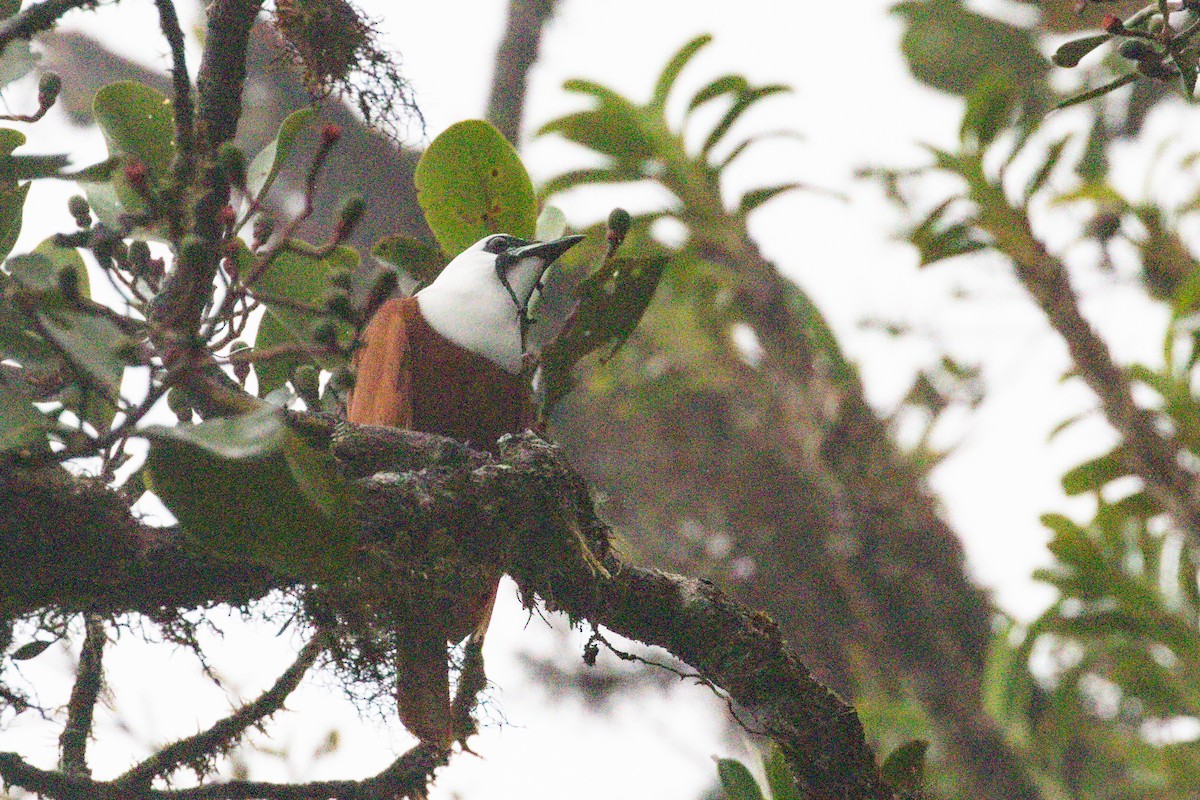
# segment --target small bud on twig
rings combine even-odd
[[[62,79],[57,73],[51,72],[45,72],[39,80],[38,99],[40,112],[39,116],[53,106],[57,99],[62,87]]]
[[[345,240],[362,217],[366,209],[365,199],[360,195],[355,194],[349,196],[344,199],[339,209],[337,223],[334,236],[335,241],[340,242]]]
[[[230,142],[224,142],[218,150],[217,164],[222,176],[226,182],[244,192],[246,188],[246,158],[243,152]]]
[[[631,216],[626,210],[619,208],[613,208],[607,220],[606,240],[608,247],[607,257],[611,257],[614,252],[620,247],[628,233],[632,220]]]
[[[91,224],[91,212],[90,205],[86,198],[80,195],[75,195],[69,198],[67,206],[69,211],[79,228],[88,228]]]
[[[234,360],[231,365],[236,380],[244,387],[250,373],[251,367],[249,361],[239,360]],[[241,340],[236,340],[230,344],[230,356],[240,353],[245,352],[250,350],[249,344]]]
[[[65,299],[68,303],[76,303],[80,298],[80,277],[78,272],[73,267],[67,266],[59,270],[56,277],[58,288]]]
[[[256,218],[252,226],[253,240],[252,247],[256,250],[266,244],[274,232],[276,223],[274,217],[266,213],[261,213]]]

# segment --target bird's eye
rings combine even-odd
[[[488,239],[483,248],[486,252],[497,254],[505,251],[510,247],[511,237],[504,235],[497,235]]]

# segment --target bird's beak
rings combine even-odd
[[[544,242],[535,242],[514,248],[508,251],[513,264],[518,263],[527,258],[535,257],[540,259],[547,268],[573,246],[584,239],[584,235],[571,235]]]
[[[507,279],[509,271],[530,259],[539,260],[541,265],[535,284],[530,288],[530,292],[540,284],[542,278],[550,266],[569,249],[586,237],[582,235],[571,235],[547,241],[521,244],[506,251],[496,260],[496,273],[522,314],[526,313],[527,296],[522,302]]]

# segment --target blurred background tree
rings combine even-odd
[[[1143,127],[1152,110],[1183,105],[1195,69],[1194,10],[1189,3],[1010,3],[983,14],[954,0],[927,0],[894,6],[904,28],[900,49],[916,81],[964,101],[965,117],[957,150],[932,150],[928,168],[896,170],[876,164],[862,179],[876,181],[910,220],[903,232],[925,265],[958,258],[952,269],[971,270],[986,253],[999,253],[1070,350],[1073,376],[1094,390],[1115,444],[1062,478],[1068,494],[1095,497],[1095,516],[1081,521],[1048,515],[1055,565],[1039,575],[1060,593],[1050,610],[1027,628],[1008,621],[970,580],[957,534],[940,513],[926,478],[944,456],[928,436],[947,412],[976,406],[985,391],[978,369],[947,354],[915,377],[901,407],[879,410],[867,403],[859,374],[810,296],[758,251],[747,216],[792,185],[759,186],[731,200],[722,192],[725,169],[750,146],[733,125],[742,114],[788,89],[717,74],[688,96],[671,95],[676,80],[706,40],[693,40],[644,85],[648,100],[628,98],[585,75],[565,87],[585,101],[583,110],[541,125],[539,136],[566,138],[590,150],[579,168],[547,181],[542,197],[604,183],[655,183],[664,190],[662,207],[638,215],[627,247],[670,260],[646,319],[622,350],[575,375],[576,389],[551,415],[550,433],[609,501],[605,511],[627,537],[626,550],[637,562],[709,578],[776,619],[817,677],[855,704],[881,753],[915,737],[931,740],[928,792],[945,797],[1185,797],[1200,784],[1195,727],[1200,649],[1197,634],[1194,352],[1195,264],[1187,224],[1196,207],[1193,159],[1184,159],[1137,198],[1118,192],[1109,176],[1113,150],[1148,146]],[[417,154],[367,126],[351,109],[327,102],[321,113],[345,132],[325,167],[339,182],[317,188],[314,213],[300,230],[315,239],[335,221],[339,185],[361,187],[368,211],[350,241],[365,252],[386,234],[430,238],[410,191]],[[1121,364],[1079,308],[1078,272],[1142,281],[1147,302],[1165,309],[1163,363]],[[235,140],[245,152],[258,152],[288,114],[308,105],[314,72],[295,69],[276,30],[261,24],[252,33],[249,79],[256,94]],[[515,144],[525,126],[526,80],[556,3],[513,0],[493,71],[487,116]],[[83,123],[99,87],[130,77],[170,92],[170,80],[115,56],[86,35],[42,34],[43,68],[63,76],[62,102]],[[603,679],[581,665],[577,673],[530,656],[547,682],[602,699],[658,677],[644,670]],[[1069,98],[1122,81],[1121,91],[1100,92],[1065,129],[1052,109]],[[281,207],[305,185],[303,168],[281,173],[273,196]],[[581,253],[546,306],[562,310],[588,254]],[[1072,255],[1069,281],[1063,255],[1079,239],[1093,244],[1087,259]],[[1168,45],[1153,23],[1166,10],[1179,39]],[[1055,69],[1047,54],[1082,38],[1096,47],[1075,46]],[[921,419],[918,436],[897,436],[902,419]],[[1129,41],[1147,41],[1157,56],[1130,56]],[[675,220],[681,235],[663,237],[661,219]],[[1109,13],[1136,35],[1114,35]],[[317,148],[317,126],[297,148]],[[693,111],[719,106],[715,120]]]

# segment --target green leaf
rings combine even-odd
[[[565,215],[557,206],[546,205],[538,217],[535,232],[535,241],[548,241],[562,237],[567,229],[567,220]]]
[[[772,800],[803,800],[797,785],[796,778],[781,748],[771,741],[764,763],[768,786]]]
[[[0,182],[24,181],[50,177],[62,177],[61,170],[71,161],[67,155],[55,154],[57,155],[32,155],[28,156],[0,155]]]
[[[1066,145],[1071,141],[1072,135],[1066,135],[1053,143],[1048,149],[1040,167],[1027,184],[1023,194],[1025,204],[1028,204],[1031,199],[1045,184],[1053,170],[1060,160]]]
[[[540,405],[544,413],[554,406],[571,388],[570,374],[574,365],[591,352],[608,345],[610,357],[633,332],[652,299],[669,261],[665,256],[631,259],[613,259],[582,282],[578,290],[580,299],[563,330],[542,352],[540,365],[542,394]]]
[[[628,180],[641,180],[640,172],[624,174],[614,169],[607,168],[589,168],[572,170],[552,178],[540,188],[538,195],[544,198],[552,196],[559,192],[566,191],[581,185],[617,183]]]
[[[926,753],[929,743],[922,740],[913,740],[898,747],[890,753],[881,768],[881,776],[893,789],[901,800],[914,800],[922,796]]]
[[[981,75],[1004,74],[1016,83],[1022,106],[1032,111],[1042,104],[1047,91],[1046,82],[1049,66],[1038,45],[1034,32],[971,11],[958,0],[921,0],[921,2],[902,2],[892,7],[892,11],[905,19],[905,29],[900,48],[914,77],[937,90],[966,97],[972,90]]]
[[[198,425],[154,426],[143,431],[151,442],[148,465],[155,492],[179,520],[186,537],[198,550],[225,559],[257,563],[274,570],[320,580],[335,578],[343,572],[354,542],[348,491],[330,455],[313,447],[289,427],[282,412],[267,405],[240,417],[212,419]]]
[[[106,140],[110,156],[119,156],[125,161],[135,159],[145,165],[148,171],[148,184],[153,187],[166,178],[175,155],[173,110],[169,99],[155,89],[133,81],[125,81],[108,85],[97,92],[93,102],[93,115]],[[116,227],[120,212],[144,209],[144,202],[138,193],[128,185],[122,172],[116,172],[109,183],[85,183],[84,187],[94,211],[104,223]]]
[[[742,75],[727,74],[714,79],[696,92],[690,100],[686,112],[687,117],[702,105],[727,94],[737,95],[751,88],[749,82]]]
[[[56,291],[58,287],[57,266],[50,256],[44,253],[30,253],[15,256],[7,261],[6,265],[13,279],[29,292],[43,293]]]
[[[253,289],[263,299],[266,309],[256,337],[255,348],[262,351],[283,344],[311,344],[314,325],[328,317],[320,313],[313,313],[281,304],[271,303],[273,297],[319,307],[329,287],[328,277],[331,273],[343,270],[354,271],[359,261],[357,251],[342,245],[325,258],[288,250],[281,252],[255,283]],[[283,386],[289,379],[295,367],[312,360],[300,354],[291,354],[256,362],[254,367],[259,383],[259,395],[263,396]],[[335,368],[341,362],[332,356],[318,358],[318,366],[327,369]]]
[[[776,94],[791,92],[791,87],[779,84],[773,84],[760,87],[753,87],[740,92],[730,108],[709,134],[701,148],[701,158],[707,158],[711,150],[715,147],[741,115],[747,111],[752,105],[763,99]]]
[[[664,109],[670,92],[678,76],[695,55],[712,41],[712,36],[708,34],[703,34],[692,39],[673,55],[656,82],[650,103],[650,108],[660,110]]]
[[[125,364],[117,349],[127,340],[114,323],[103,317],[67,308],[48,308],[37,315],[46,334],[59,348],[75,367],[87,376],[95,388],[99,389],[107,400],[113,403],[117,402]]]
[[[796,131],[779,130],[777,131],[770,131],[750,136],[731,149],[728,154],[715,165],[718,171],[724,170],[753,144],[769,139],[785,138],[803,142],[804,137]]]
[[[1120,446],[1103,455],[1089,460],[1067,471],[1061,479],[1064,493],[1071,496],[1098,491],[1111,482],[1130,474],[1123,462]]]
[[[165,177],[175,157],[174,126],[172,103],[166,96],[151,87],[132,81],[122,81],[104,87],[97,92],[93,102],[93,114],[108,144],[110,154],[136,158],[148,168],[152,183],[160,181]]]
[[[19,382],[25,371],[0,366],[0,452],[7,452],[35,446],[46,441],[45,434],[48,427],[48,420],[32,405],[30,395]]]
[[[414,177],[420,205],[428,223],[443,251],[451,259],[488,234],[505,233],[526,239],[533,238],[537,213],[532,183],[515,150],[493,126],[484,121],[468,120],[453,125],[436,138],[421,156]]]
[[[718,775],[722,788],[729,800],[763,800],[763,794],[749,769],[739,761],[732,759],[716,759]]]
[[[39,655],[56,642],[53,640],[36,640],[27,643],[17,648],[10,657],[14,661],[23,661],[32,659]]]
[[[737,213],[742,216],[746,216],[752,211],[781,194],[802,187],[801,183],[791,182],[784,184],[752,190],[744,194],[739,202]]]
[[[983,76],[975,85],[967,96],[967,105],[960,131],[960,139],[966,147],[979,151],[986,149],[1010,121],[1018,99],[1015,83],[1006,76],[996,73],[990,73]]]
[[[58,289],[58,274],[65,269],[71,269],[76,275],[76,284],[81,297],[91,297],[90,286],[87,268],[83,258],[76,248],[59,246],[55,241],[54,237],[49,237],[41,242],[34,248],[33,253],[43,256],[48,260],[53,272],[49,277],[53,283],[45,288],[50,289]]]
[[[1111,39],[1111,34],[1096,34],[1068,41],[1059,46],[1051,58],[1052,63],[1059,67],[1072,68],[1078,65],[1082,59],[1091,52]]]
[[[933,209],[926,218],[908,232],[906,238],[919,250],[919,266],[923,267],[959,256],[986,249],[989,244],[981,238],[974,225],[964,221],[947,222],[947,218],[960,198],[951,197]]]
[[[396,235],[383,237],[371,250],[372,255],[391,266],[406,273],[424,285],[435,279],[448,262],[441,250],[415,238]]]
[[[29,190],[29,184],[21,185],[11,181],[0,183],[0,259],[7,257],[15,244],[21,230],[24,203]],[[9,156],[16,148],[25,143],[26,137],[19,131],[0,127],[0,156]]]
[[[654,116],[612,91],[593,83],[580,80],[571,80],[564,83],[565,89],[592,95],[600,100],[595,109],[566,115],[544,124],[538,131],[538,135],[556,132],[564,137],[613,159],[617,171],[626,175],[638,174],[642,164],[656,155],[655,145],[648,131],[660,124],[660,116]]]
[[[0,56],[0,86],[6,85],[28,74],[37,65],[37,58],[31,48],[29,39],[16,39],[8,42]]]
[[[247,185],[253,197],[262,198],[268,192],[282,167],[291,155],[297,137],[301,131],[311,123],[316,113],[313,108],[303,108],[287,116],[280,125],[276,138],[264,147],[252,160],[247,171]]]
[[[0,259],[6,258],[11,252],[20,234],[22,226],[24,205],[31,184],[0,183]]]

